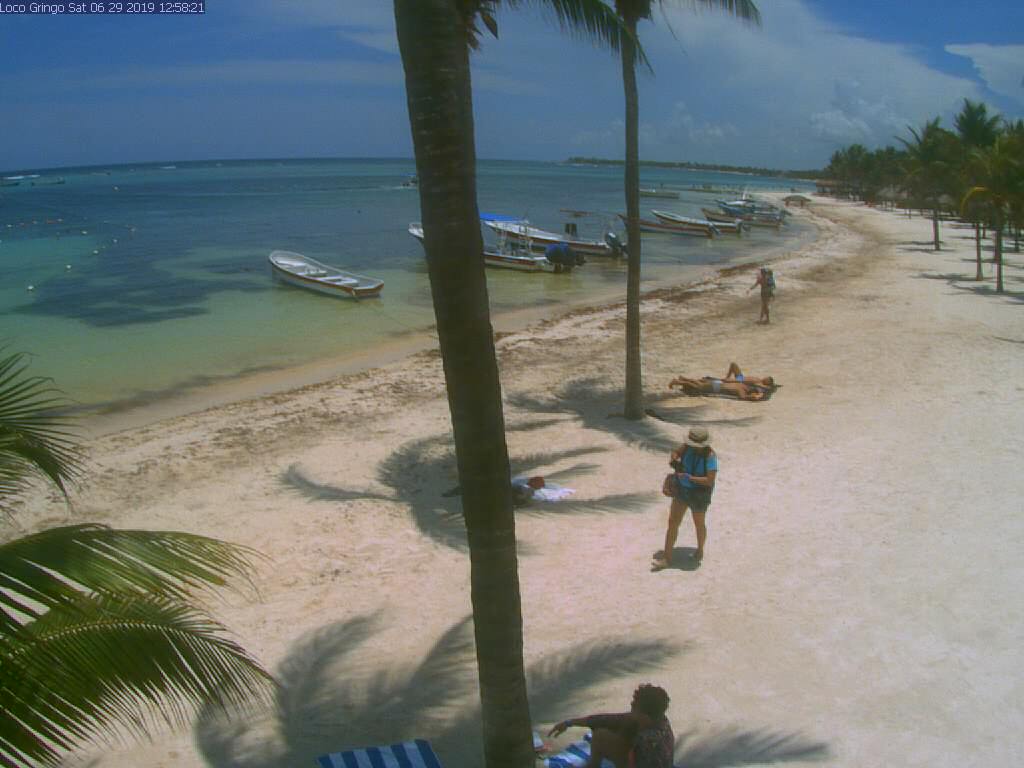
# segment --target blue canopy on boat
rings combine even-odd
[[[480,212],[480,219],[483,221],[510,222],[515,223],[522,222],[524,218],[520,217]]]

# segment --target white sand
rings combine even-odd
[[[622,407],[622,307],[580,313],[499,340],[513,471],[551,475],[578,491],[571,500],[522,512],[518,518],[526,652],[538,729],[564,716],[625,708],[634,685],[650,679],[669,690],[682,765],[1007,766],[1024,764],[1024,612],[1019,594],[1024,580],[1024,408],[1024,273],[1019,255],[1009,254],[1006,296],[974,283],[972,231],[944,226],[945,251],[932,253],[928,220],[818,200],[813,209],[823,234],[816,246],[775,266],[779,289],[771,326],[759,326],[749,270],[722,276],[692,291],[662,291],[644,301],[645,385],[655,408],[674,423],[649,419],[639,426],[610,415]],[[204,722],[191,731],[73,761],[98,766],[309,766],[318,752],[417,736],[431,737],[448,768],[479,765],[471,632],[457,624],[469,614],[468,564],[445,491],[456,485],[439,360],[428,352],[374,371],[109,435],[90,444],[92,470],[70,517],[52,499],[35,502],[18,519],[25,529],[86,519],[124,527],[185,529],[247,544],[266,554],[257,597],[228,595],[213,610],[283,683],[280,710],[233,724]],[[651,573],[647,564],[663,538],[667,502],[658,493],[669,450],[693,423],[708,426],[721,462],[704,565]],[[731,359],[755,374],[772,374],[785,386],[767,403],[665,396],[671,376],[723,373]],[[693,548],[692,524],[685,520],[677,547]]]

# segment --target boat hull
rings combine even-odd
[[[672,234],[686,236],[712,238],[716,232],[709,226],[695,226],[690,224],[663,219],[657,220],[640,219],[638,223],[642,232]],[[624,223],[628,220],[620,213],[620,217]]]
[[[286,284],[330,296],[357,299],[378,297],[383,289],[383,281],[342,271],[301,255],[282,251],[274,251],[269,258],[273,276]]]
[[[563,243],[569,246],[574,252],[591,256],[612,256],[616,255],[607,243],[568,238],[555,233],[537,229],[533,227],[506,222],[488,220],[484,223],[499,235],[513,242],[528,245],[533,251],[544,252],[549,245]]]

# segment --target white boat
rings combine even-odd
[[[711,238],[716,234],[715,228],[708,226],[699,227],[686,223],[667,220],[656,220],[638,219],[639,227],[642,232],[649,232]],[[619,218],[626,224],[628,219],[625,215],[619,214]]]
[[[550,245],[564,243],[577,253],[594,256],[617,256],[620,252],[606,241],[582,240],[533,227],[523,220],[494,219],[481,216],[485,224],[501,237],[517,242],[526,244],[533,250],[542,252]]]
[[[482,254],[485,266],[527,272],[568,273],[575,267],[583,264],[584,260],[581,254],[569,260],[563,258],[552,261],[544,254],[533,253],[528,245],[499,235],[498,248],[485,247]],[[409,225],[408,232],[422,243],[424,236],[421,222],[414,222]]]
[[[680,214],[652,209],[651,212],[659,221],[663,222],[691,228],[700,231],[709,230],[711,235],[716,235],[721,233],[717,224],[706,219],[701,219],[685,216]]]
[[[384,284],[382,280],[343,271],[297,253],[275,249],[269,256],[273,274],[284,282],[299,287],[329,295],[354,298],[376,297],[380,294]]]
[[[651,197],[671,199],[679,199],[680,195],[678,191],[669,190],[662,188],[640,188],[639,193],[641,197]]]

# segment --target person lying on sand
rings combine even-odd
[[[592,728],[591,755],[587,766],[600,767],[603,760],[609,761],[617,768],[673,768],[674,735],[666,713],[669,703],[669,696],[661,687],[643,683],[634,692],[629,713],[600,714],[579,718],[569,718],[555,725],[548,735],[557,736],[572,726]]]
[[[701,379],[694,379],[680,376],[672,380],[668,385],[670,389],[678,387],[687,395],[726,395],[740,400],[757,401],[763,400],[767,397],[767,393],[759,387],[736,381],[729,381],[708,377]]]
[[[722,381],[734,381],[750,385],[767,388],[774,388],[777,386],[772,376],[758,377],[745,375],[735,362],[731,362],[726,375]]]

